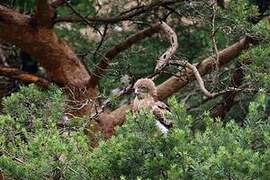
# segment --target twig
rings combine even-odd
[[[73,13],[85,23],[90,26],[93,27],[102,37],[102,34],[98,28],[94,27],[91,23],[87,18],[83,16],[74,8],[73,7],[70,3],[71,2],[66,1],[66,3],[65,3],[68,8],[70,8]]]
[[[205,99],[204,99],[199,103],[197,105],[193,106],[187,108],[187,111],[192,111],[202,105],[209,101],[225,94],[231,92],[237,93],[240,92],[256,92],[259,90],[250,88],[246,88],[240,87],[242,88],[237,88],[229,87],[228,89],[215,93],[213,97],[209,97]]]
[[[108,24],[106,24],[104,28],[104,30],[102,34],[101,35],[101,39],[96,49],[96,51],[95,49],[93,56],[95,60],[96,58],[96,56],[98,51],[102,45],[104,41],[108,28]]]

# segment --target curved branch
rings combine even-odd
[[[176,65],[178,65],[186,67],[190,69],[193,73],[195,77],[202,92],[209,98],[213,97],[214,95],[215,97],[215,93],[212,93],[207,90],[204,84],[204,82],[200,74],[200,73],[197,68],[196,65],[194,65],[186,61],[175,60],[169,64]]]
[[[5,76],[12,79],[17,80],[23,81],[25,82],[34,83],[42,87],[47,88],[50,84],[51,82],[46,79],[42,78],[37,76],[20,70],[16,68],[15,68],[0,66],[0,76]]]
[[[169,41],[171,45],[166,51],[166,52],[161,55],[159,59],[155,68],[155,72],[162,70],[168,63],[168,62],[170,59],[175,53],[178,47],[177,36],[175,32],[173,31],[171,27],[164,22],[161,23],[161,28],[164,33],[166,37]]]

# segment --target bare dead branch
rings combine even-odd
[[[217,3],[215,0],[212,5],[213,14],[212,15],[212,20],[211,27],[212,25],[211,38],[212,42],[213,54],[215,55],[216,63],[216,71],[217,72],[213,73],[213,80],[215,84],[218,80],[218,76],[217,73],[218,75],[219,65],[219,57],[217,44],[216,39],[216,33],[218,29],[216,29],[215,25],[216,15],[217,7]]]
[[[162,70],[168,63],[168,62],[173,55],[175,54],[176,50],[178,47],[177,36],[175,32],[173,31],[171,27],[164,22],[162,22],[161,25],[161,29],[164,33],[166,37],[169,41],[171,45],[166,51],[165,53],[161,55],[159,59],[155,68],[155,70],[156,72]]]
[[[20,70],[16,68],[15,68],[0,66],[0,76],[5,76],[9,78],[26,82],[34,83],[42,87],[47,88],[50,84],[50,82],[49,81],[45,79],[32,74],[30,74],[26,72]]]
[[[216,98],[224,95],[228,93],[234,93],[236,94],[241,92],[250,93],[254,93],[258,92],[258,89],[252,88],[248,88],[247,85],[241,85],[241,86],[237,88],[231,87],[229,87],[226,89],[215,93],[213,97],[211,97],[204,99],[196,105],[188,107],[186,110],[189,111],[194,111],[199,107],[208,102],[211,100],[215,99]]]
[[[211,97],[215,94],[210,93],[205,87],[204,83],[200,74],[196,67],[196,66],[191,64],[187,61],[174,60],[173,62],[169,62],[170,58],[174,55],[178,47],[178,42],[176,33],[175,33],[171,27],[164,22],[161,22],[161,29],[164,34],[169,41],[171,45],[166,51],[159,59],[155,68],[155,71],[156,75],[151,78],[153,79],[158,75],[160,75],[156,72],[160,72],[169,64],[178,65],[186,67],[192,70],[192,71],[194,75],[195,76],[200,88],[204,94],[208,97]],[[218,60],[216,63],[216,66],[218,66]],[[179,73],[176,75],[175,75],[176,77]]]
[[[212,93],[207,90],[204,84],[204,82],[198,70],[195,65],[193,65],[190,63],[186,61],[175,60],[169,63],[173,65],[178,65],[189,68],[193,73],[196,79],[201,90],[206,96],[210,98],[214,96],[215,94],[216,93]]]
[[[219,68],[223,67],[224,65],[234,58],[239,55],[239,53],[248,48],[251,44],[255,44],[258,43],[258,40],[248,36],[246,36],[237,42],[223,50],[219,52]],[[186,71],[186,78],[181,79],[176,77],[172,77],[167,80],[158,86],[158,98],[161,100],[165,99],[170,96],[181,88],[188,84],[188,82],[189,82],[195,78],[191,70]],[[212,71],[216,64],[216,60],[212,57],[209,57],[204,60],[198,64],[196,66],[201,76],[202,76]]]

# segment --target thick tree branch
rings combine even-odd
[[[54,32],[52,28],[48,27],[46,23],[44,25],[38,24],[34,24],[36,23],[33,18],[19,13],[15,11],[0,5],[0,39],[5,42],[15,45],[27,53],[38,62],[41,66],[45,68],[49,79],[58,85],[63,87],[67,87],[71,89],[75,95],[76,101],[84,102],[88,100],[96,97],[96,92],[94,88],[86,88],[90,79],[90,76],[85,68],[74,52],[68,44],[60,39]],[[76,111],[72,111],[73,115],[85,115],[90,113],[93,104],[89,103],[81,109],[77,109]],[[40,11],[36,14],[36,18],[44,18],[41,23],[47,22],[46,17],[42,17],[43,14],[38,15],[43,11],[47,12],[40,7],[39,6]],[[47,0],[43,8],[46,9]],[[40,3],[44,3],[44,1],[40,1]],[[81,91],[82,88],[85,91]]]
[[[35,59],[46,69],[50,79],[55,82],[59,85],[63,86],[67,86],[79,88],[84,88],[88,83],[90,77],[87,71],[73,51],[68,45],[67,43],[58,38],[52,29],[44,27],[33,27],[31,23],[31,17],[21,14],[15,11],[0,5],[0,39],[6,42],[13,44],[22,49],[29,54]]]
[[[155,33],[159,32],[160,28],[160,23],[157,23],[148,28],[145,29],[129,37],[124,41],[109,49],[105,54],[100,61],[96,66],[91,75],[91,79],[89,82],[89,86],[91,87],[95,87],[100,79],[100,78],[105,71],[112,59],[117,55],[124,50],[128,48],[134,44],[137,43],[142,40],[153,35]]]
[[[173,0],[160,0],[158,1],[146,6],[142,6],[139,8],[133,8],[133,10],[132,11],[128,10],[127,12],[123,12],[116,16],[110,17],[87,17],[87,16],[84,18],[91,22],[110,23],[116,23],[120,21],[129,20],[146,12],[148,12],[156,8],[161,6],[170,5],[181,1]],[[55,23],[64,22],[82,22],[82,18],[79,18],[81,17],[70,15],[72,16],[60,17],[56,18]]]
[[[15,68],[0,66],[0,76],[5,76],[12,79],[17,80],[23,81],[25,82],[34,83],[42,87],[47,88],[50,84],[50,82],[49,81],[45,79],[32,74],[30,74],[26,72],[20,70],[16,68]]]

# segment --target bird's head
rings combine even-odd
[[[139,79],[134,85],[134,90],[135,94],[138,99],[143,99],[149,97],[151,97],[156,98],[157,94],[156,87],[154,83],[151,79],[145,78],[141,79]]]

